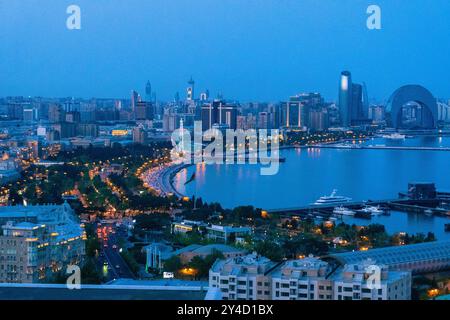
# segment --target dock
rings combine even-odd
[[[373,200],[354,202],[347,202],[336,204],[337,203],[326,205],[310,205],[301,207],[266,210],[269,214],[275,214],[281,216],[279,217],[291,218],[295,216],[306,217],[320,217],[328,220],[333,214],[333,209],[341,205],[358,213],[354,217],[358,218],[369,218],[357,212],[368,205],[373,206],[378,206],[388,214],[391,210],[398,211],[441,216],[450,216],[450,209],[439,208],[439,204],[443,199],[418,200],[402,199],[396,198],[398,199]]]
[[[450,151],[450,147],[425,147],[403,146],[394,146],[372,145],[343,145],[329,144],[325,145],[324,144],[320,145],[313,145],[303,147],[305,148],[330,149],[356,150],[365,150],[369,149],[376,150],[396,150],[417,151],[439,151],[446,152]]]

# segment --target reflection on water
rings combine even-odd
[[[431,181],[436,183],[438,190],[450,190],[450,152],[399,150],[384,150],[310,149],[290,149],[281,151],[281,156],[286,158],[286,163],[281,163],[278,174],[271,176],[261,176],[259,165],[199,165],[184,169],[185,173],[175,178],[177,188],[181,193],[201,197],[208,202],[217,201],[227,208],[249,204],[266,209],[304,206],[315,201],[321,196],[328,194],[334,189],[339,189],[338,194],[351,197],[355,200],[390,199],[398,197],[398,192],[405,191],[409,181]],[[414,232],[426,232],[436,229],[443,235],[443,223],[450,220],[428,219],[428,217],[401,213],[386,217],[377,217],[382,223],[386,222],[388,228],[396,228],[400,231],[417,230]],[[374,139],[364,142],[368,144],[383,144],[389,146],[405,146],[450,147],[450,138],[422,137],[412,139],[398,140]],[[196,170],[196,179],[187,185],[183,183]],[[363,220],[361,224],[371,222]]]

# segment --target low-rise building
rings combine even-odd
[[[230,242],[235,242],[237,238],[245,237],[246,235],[250,235],[253,230],[249,227],[241,227],[227,226],[213,225],[206,228],[207,232],[207,238],[219,242],[226,243]]]

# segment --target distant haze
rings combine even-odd
[[[396,88],[404,84],[413,83],[424,85],[438,98],[450,98],[450,0],[444,0],[234,0],[0,0],[0,96],[11,95],[65,97],[107,97],[128,98],[131,90],[135,89],[144,96],[145,83],[150,80],[158,99],[171,100],[177,90],[184,99],[186,83],[191,75],[196,82],[196,96],[207,87],[213,96],[222,91],[225,98],[247,101],[278,101],[300,92],[320,92],[329,100],[336,100],[340,71],[349,69],[355,82],[366,82],[370,97],[385,101]],[[366,9],[371,4],[378,4],[382,10],[382,30],[367,30],[366,25]],[[66,9],[71,3],[81,7],[81,30],[67,30],[66,25]]]

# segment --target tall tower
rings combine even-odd
[[[146,101],[148,102],[152,102],[152,89],[150,81],[147,81],[146,87],[145,89],[146,97]]]
[[[131,106],[132,112],[135,112],[135,110],[137,103],[138,102],[140,101],[140,97],[138,93],[134,89],[131,94]]]
[[[351,126],[351,117],[352,95],[353,97],[352,90],[352,82],[351,73],[348,71],[343,71],[341,74],[339,88],[339,107],[341,119],[342,126],[347,127]]]
[[[195,83],[192,77],[192,75],[189,81],[188,80],[187,95],[187,100],[190,101],[194,100],[194,89]]]
[[[367,87],[365,82],[363,82],[362,87],[363,93],[362,91],[363,107],[364,117],[367,118],[368,118],[369,108],[369,101]]]

